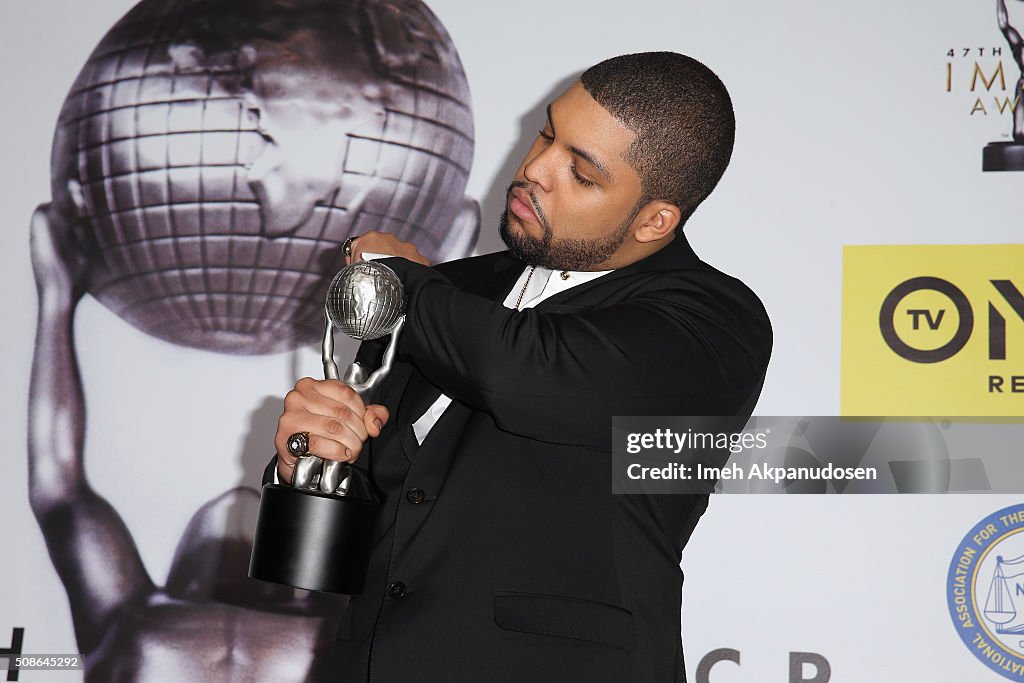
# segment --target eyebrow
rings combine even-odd
[[[573,145],[567,145],[566,147],[570,152],[586,161],[592,166],[608,181],[613,181],[613,177],[610,171],[589,152]],[[551,112],[551,104],[549,103],[546,108],[547,118],[547,122],[552,131],[553,136],[555,133],[555,127],[553,123]]]

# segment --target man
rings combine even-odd
[[[342,621],[334,670],[342,681],[684,681],[680,638],[680,553],[708,499],[698,495],[628,496],[611,494],[610,419],[615,415],[749,415],[760,391],[772,343],[769,321],[759,301],[743,284],[699,262],[683,238],[682,225],[723,174],[733,147],[734,121],[728,93],[715,75],[697,61],[671,52],[616,57],[594,66],[548,107],[548,119],[512,182],[500,228],[509,251],[427,267],[414,248],[380,232],[363,235],[353,244],[353,259],[369,251],[407,257],[382,261],[397,271],[407,291],[408,316],[380,405],[365,406],[352,390],[337,382],[302,379],[287,397],[276,437],[276,476],[289,482],[296,458],[286,450],[289,435],[308,431],[309,451],[327,459],[364,462],[384,494],[364,595],[354,598]],[[371,367],[383,344],[363,344],[358,360]]]

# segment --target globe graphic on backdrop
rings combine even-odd
[[[413,243],[432,261],[464,256],[475,242],[478,225],[476,203],[463,196],[474,149],[468,87],[459,57],[445,29],[425,5],[417,1],[293,0],[143,0],[112,28],[93,52],[66,98],[58,121],[52,156],[53,208],[69,226],[64,239],[87,259],[86,289],[117,315],[148,334],[178,344],[230,353],[256,354],[287,350],[322,336],[324,295],[330,280],[344,262],[339,247],[350,236],[381,229]]]

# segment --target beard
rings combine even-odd
[[[543,232],[541,237],[534,237],[523,231],[511,232],[509,224],[508,198],[513,188],[528,189],[529,183],[514,181],[508,188],[506,206],[499,218],[499,235],[513,257],[529,265],[541,266],[553,270],[581,271],[594,270],[594,266],[603,263],[617,251],[628,237],[631,225],[639,210],[639,206],[635,206],[630,216],[611,233],[591,239],[565,238],[555,239],[551,224],[538,205],[531,192],[530,199]]]

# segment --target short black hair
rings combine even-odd
[[[701,62],[687,56],[671,52],[650,52],[617,56],[594,65],[582,74],[580,81],[592,98],[637,136],[624,159],[637,171],[642,183],[641,197],[636,209],[652,200],[668,200],[682,210],[680,227],[717,184],[729,163],[735,138],[735,118],[729,93],[717,75]]]

